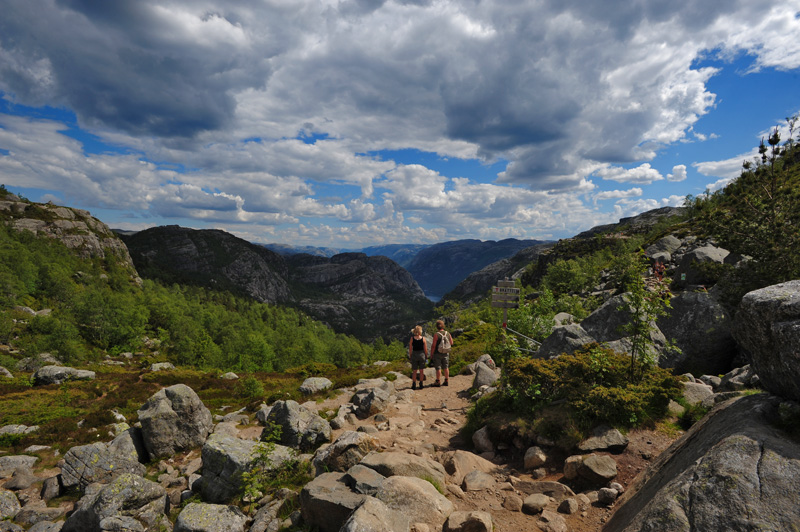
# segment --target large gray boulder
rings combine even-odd
[[[475,366],[475,375],[472,386],[472,389],[476,390],[485,385],[490,386],[494,384],[499,378],[494,370],[482,362],[477,362]]]
[[[284,445],[304,451],[312,450],[331,440],[331,428],[329,423],[317,414],[299,404],[295,401],[290,400],[286,401],[278,401],[273,405],[267,418],[267,424],[273,424],[281,428],[280,443]],[[270,431],[266,430],[262,434],[262,439],[270,436]]]
[[[392,395],[390,389],[382,386],[380,387],[373,387],[367,388],[357,391],[351,399],[351,403],[355,406],[357,417],[364,419],[381,412],[385,410],[391,401]]]
[[[580,323],[583,329],[598,342],[612,343],[627,338],[622,328],[631,321],[631,313],[627,310],[628,304],[628,294],[621,294],[611,298]],[[662,352],[667,340],[654,322],[650,335],[650,340],[658,351]],[[618,350],[626,350],[626,344],[620,342],[616,344]]]
[[[460,450],[456,450],[445,453],[442,457],[441,462],[446,472],[449,476],[450,483],[457,485],[461,485],[466,475],[470,472],[475,470],[487,473],[492,473],[497,469],[496,465],[476,454],[471,452]]]
[[[386,452],[371,452],[361,461],[361,465],[368,467],[387,477],[396,476],[407,476],[437,481],[442,489],[445,484],[446,472],[444,467],[434,460],[420,456],[398,451],[388,451]]]
[[[706,292],[687,292],[679,293],[670,299],[672,308],[668,310],[668,314],[658,318],[657,325],[667,339],[674,342],[678,350],[666,350],[659,362],[660,367],[673,368],[679,373],[709,374],[713,375],[725,373],[730,369],[731,363],[736,354],[736,344],[732,336],[733,320],[724,308]]]
[[[168,503],[165,489],[156,483],[133,474],[123,474],[113,480],[108,484],[93,484],[88,487],[84,496],[78,502],[74,511],[64,522],[62,532],[80,532],[110,530],[110,528],[102,526],[104,520],[118,518],[123,522],[128,521],[130,525],[126,529],[135,530],[133,520],[144,530],[157,530],[159,526],[169,523],[165,515]]]
[[[176,520],[173,532],[244,532],[247,520],[247,516],[238,508],[234,506],[200,503],[189,503],[180,513]]]
[[[0,489],[0,521],[3,520],[12,518],[17,515],[21,509],[21,505],[16,495],[11,491],[4,489]]]
[[[12,455],[10,456],[0,456],[0,471],[12,471],[21,468],[32,468],[38,459],[36,456],[22,455]]]
[[[346,471],[361,461],[367,454],[378,449],[379,443],[375,437],[363,432],[345,431],[330,445],[319,450],[313,458],[313,464],[318,474],[328,471]]]
[[[713,284],[716,280],[713,272],[704,265],[724,264],[726,257],[730,254],[728,250],[711,245],[707,245],[690,251],[684,254],[674,274],[673,284],[679,288],[689,285],[702,285]]]
[[[350,516],[339,532],[410,532],[410,527],[409,518],[405,512],[394,510],[381,501],[373,497],[367,497],[356,509]]]
[[[95,372],[87,370],[81,370],[69,367],[58,366],[52,365],[48,365],[41,368],[34,373],[33,378],[34,385],[60,384],[70,380],[94,380],[96,376]]]
[[[777,415],[780,401],[764,393],[721,403],[655,460],[645,474],[639,475],[617,502],[618,509],[603,530],[607,532],[634,532],[638,531],[687,532],[696,530],[796,530],[800,517],[797,495],[800,491],[800,444],[777,429],[771,419]]]
[[[593,429],[592,436],[581,442],[577,447],[581,452],[604,451],[618,453],[624,451],[630,440],[618,430],[607,425],[601,425]]]
[[[750,357],[752,367],[758,376],[763,387],[779,396],[796,401],[800,400],[800,279],[753,291],[745,295],[741,302],[735,319],[734,336],[740,345]]]
[[[338,532],[352,513],[364,500],[368,496],[352,491],[345,482],[346,473],[333,472],[320,474],[304,486],[300,494],[300,499],[303,521],[306,526],[317,529],[321,532]]]
[[[74,447],[68,450],[64,457],[64,464],[62,468],[62,485],[66,488],[77,486],[82,489],[95,482],[108,482],[113,478],[122,474],[132,474],[144,477],[147,468],[139,460],[139,454],[128,430],[108,444],[101,442]]]
[[[559,355],[563,353],[570,354],[586,345],[596,341],[582,326],[578,324],[572,323],[554,328],[552,333],[543,341],[536,355],[537,358],[551,358]]]
[[[670,255],[679,249],[682,244],[681,240],[672,235],[668,235],[663,237],[645,249],[645,255],[649,258],[653,258],[657,255],[666,253]]]
[[[329,379],[322,377],[311,377],[304,380],[300,387],[300,391],[304,394],[311,394],[331,388],[333,384]]]
[[[390,508],[402,512],[409,517],[411,523],[424,523],[434,530],[440,530],[446,520],[455,509],[454,505],[429,482],[420,478],[403,476],[393,476],[385,480],[375,496]]]
[[[202,495],[205,501],[213,503],[226,503],[242,491],[243,485],[242,475],[253,470],[257,464],[268,470],[279,467],[288,460],[294,457],[295,453],[287,447],[281,445],[271,444],[271,451],[268,456],[268,463],[258,464],[258,446],[263,444],[250,440],[245,440],[224,434],[212,434],[204,444],[201,453],[203,467],[201,478],[196,486]]]
[[[138,410],[138,414],[145,446],[151,458],[159,458],[173,455],[202,445],[214,427],[211,414],[194,391],[184,384],[177,384],[161,390],[155,394]]]
[[[56,366],[61,366],[63,363],[53,355],[49,353],[40,353],[32,357],[27,357],[20,360],[16,363],[16,368],[18,371],[31,372],[35,372],[45,366],[51,365]]]

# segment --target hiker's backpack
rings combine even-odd
[[[437,346],[437,352],[444,354],[449,354],[451,350],[451,342],[449,333],[446,330],[441,333],[436,333],[441,335]]]

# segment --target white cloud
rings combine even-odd
[[[626,190],[617,190],[601,192],[593,195],[595,205],[598,201],[610,199],[624,199],[642,196],[643,190],[637,187]]]
[[[655,169],[651,167],[649,163],[645,163],[637,167],[629,169],[619,167],[607,166],[595,171],[595,174],[603,179],[626,183],[648,185],[656,181],[662,180],[663,176]]]
[[[677,165],[672,168],[672,173],[667,175],[666,178],[668,181],[675,182],[679,182],[683,181],[687,178],[686,167],[685,165]]]

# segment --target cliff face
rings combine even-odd
[[[288,271],[285,262],[278,254],[219,230],[196,230],[175,226],[168,226],[149,229],[124,238],[142,275],[161,279],[165,281],[205,285],[249,296],[260,302],[274,303],[291,301],[291,296],[286,279]]]
[[[287,259],[290,269],[290,281],[298,294],[304,294],[298,301],[300,307],[309,314],[331,325],[334,329],[352,334],[363,339],[372,339],[379,336],[402,337],[415,322],[427,316],[433,306],[409,273],[393,261],[385,257],[370,257],[362,253],[345,253],[333,256],[329,259],[301,254],[292,256]]]
[[[129,271],[133,280],[140,282],[133,262],[126,246],[106,225],[95,218],[88,211],[55,205],[51,203],[41,204],[23,200],[13,194],[5,194],[0,200],[0,220],[8,226],[19,231],[27,231],[61,241],[66,247],[73,250],[82,258],[98,258],[102,259],[113,258],[122,266]]]
[[[379,337],[400,337],[416,322],[427,317],[432,305],[409,273],[387,257],[370,257],[361,253],[343,253],[330,258],[305,254],[298,254],[285,257],[219,230],[195,230],[174,226],[149,229],[125,238],[135,263],[144,276],[158,278],[166,282],[178,282],[224,289],[268,303],[283,303],[296,305],[311,316],[328,324],[337,331],[352,334],[362,340],[372,340]]]

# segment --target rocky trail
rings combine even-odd
[[[575,491],[574,498],[554,491],[541,512],[523,511],[523,504],[528,496],[537,491],[535,483],[570,483],[564,479],[563,470],[565,455],[554,454],[544,463],[545,476],[540,468],[534,472],[524,470],[524,449],[502,447],[494,453],[480,455],[497,466],[490,473],[491,479],[469,485],[464,485],[465,470],[449,476],[443,492],[459,512],[477,511],[490,513],[496,531],[568,530],[574,532],[600,531],[614,509],[613,504],[599,504],[597,490]],[[474,375],[451,375],[449,386],[434,387],[434,370],[428,367],[424,389],[412,390],[410,378],[401,376],[394,382],[397,400],[380,413],[333,431],[332,441],[348,430],[366,431],[377,438],[383,451],[399,451],[429,458],[441,463],[447,463],[447,456],[458,450],[472,452],[473,443],[464,441],[460,432],[466,421]],[[618,474],[614,480],[624,487],[675,439],[661,432],[637,429],[628,434],[629,444],[621,454],[602,453],[613,457],[617,464]],[[350,399],[350,393],[344,393],[316,405],[317,411],[335,410]],[[565,498],[573,498],[577,504],[562,505]],[[549,523],[542,520],[543,515],[557,518]]]

